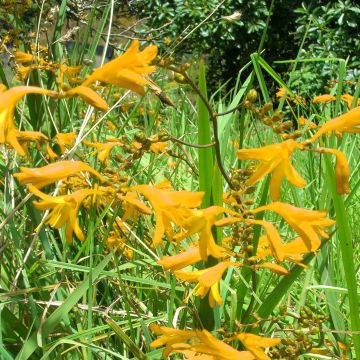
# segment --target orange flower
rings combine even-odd
[[[301,237],[307,247],[308,251],[312,251],[313,247],[318,248],[321,243],[319,236],[325,238],[329,237],[323,228],[333,225],[336,221],[325,218],[327,211],[314,211],[295,207],[289,204],[276,202],[254,209],[252,213],[258,213],[266,210],[270,210],[275,212],[283,218]]]
[[[66,146],[73,146],[74,143],[76,138],[76,133],[74,132],[71,132],[67,133],[59,133],[54,136],[52,140],[56,143],[57,143],[60,149],[61,154],[64,154],[66,150]]]
[[[276,93],[276,98],[282,98],[286,93],[286,92],[285,88],[281,87]]]
[[[15,56],[15,61],[20,64],[23,64],[30,63],[34,62],[36,58],[33,54],[25,53],[20,51],[16,51]]]
[[[165,346],[162,355],[165,359],[169,354],[175,350],[180,346],[182,350],[185,342],[196,336],[196,331],[182,330],[175,329],[169,328],[155,324],[151,324],[150,327],[151,331],[158,335],[162,335],[160,338],[152,342],[150,346],[155,348]]]
[[[219,282],[223,274],[229,266],[240,266],[240,264],[233,262],[228,261],[224,261],[217,264],[217,265],[207,268],[203,270],[188,272],[178,270],[173,273],[180,279],[192,282],[197,280],[198,284],[194,287],[194,294],[203,298],[210,292],[209,297],[209,304],[213,309],[215,302],[220,306],[223,302],[219,292]]]
[[[308,248],[300,237],[298,237],[287,243],[282,244],[282,251],[284,259],[302,266],[305,266],[299,262],[303,259],[303,255],[309,252]],[[268,247],[268,243],[266,238],[262,236],[259,241],[259,243],[256,255],[248,259],[251,260],[264,259],[272,253],[271,249]],[[310,252],[315,252],[319,248],[317,244],[312,243]]]
[[[84,140],[83,143],[87,146],[94,147],[96,150],[93,152],[98,154],[98,159],[107,166],[108,164],[111,150],[116,146],[122,146],[123,144],[119,142],[114,141],[110,141],[105,143],[95,142],[94,143]]]
[[[344,132],[353,133],[360,133],[360,105],[344,114],[333,119],[327,122],[315,133],[311,139],[311,142],[313,142],[322,135],[330,132],[335,131],[342,133]]]
[[[98,177],[102,181],[106,180],[95,170],[88,165],[80,161],[74,161],[66,160],[54,163],[38,168],[32,168],[20,167],[21,173],[15,173],[14,176],[19,182],[21,185],[30,184],[30,183],[40,189],[41,188],[48,185],[60,180],[68,177],[77,173],[84,171],[88,172]]]
[[[255,360],[256,358],[248,351],[238,351],[229,345],[211,335],[208,331],[204,330],[202,332],[198,331],[198,341],[193,343],[191,350],[195,351],[195,352],[212,356],[217,360]]]
[[[187,359],[196,360],[253,360],[256,358],[248,351],[238,351],[220,340],[211,335],[207,330],[193,330],[195,331],[173,329],[161,326],[151,323],[150,328],[156,335],[162,335],[161,337],[150,344],[151,347],[160,347],[166,345],[161,357],[165,359],[171,352],[181,353],[187,356]],[[198,355],[208,355],[206,357]]]
[[[298,122],[300,126],[306,126],[307,130],[312,129],[318,128],[317,127],[317,125],[313,122],[306,119],[305,117],[301,116],[300,118],[299,116]]]
[[[352,108],[352,104],[354,100],[354,96],[353,96],[349,94],[345,94],[341,95],[341,100],[347,103],[348,108],[350,109]],[[360,100],[359,98],[355,104],[356,106],[360,106]]]
[[[123,200],[122,207],[122,208],[125,212],[121,219],[126,222],[129,218],[133,220],[133,221],[137,221],[139,214],[140,213],[148,215],[151,215],[152,213],[151,209],[149,208],[139,200],[137,194],[134,192],[127,192],[126,195]]]
[[[150,151],[156,154],[164,153],[167,154],[165,150],[168,144],[167,142],[155,142],[157,143],[152,143],[150,147]]]
[[[108,105],[105,100],[89,87],[81,85],[66,91],[63,95],[59,96],[62,97],[70,98],[78,95],[79,96],[86,102],[92,106],[102,111],[106,111],[109,109]]]
[[[31,93],[33,94],[56,95],[52,91],[36,87],[28,86],[20,86],[14,87],[10,89],[6,89],[4,85],[0,84],[0,144],[9,144],[19,155],[24,156],[25,152],[21,146],[17,139],[18,131],[15,127],[14,120],[14,114],[17,103],[26,95]]]
[[[253,355],[255,359],[260,360],[271,360],[271,358],[265,354],[261,348],[271,347],[277,345],[281,342],[281,339],[267,338],[255,335],[248,333],[240,333],[235,336],[236,339],[240,340],[246,349]]]
[[[179,270],[189,265],[191,265],[200,261],[201,259],[199,249],[199,247],[191,247],[188,249],[178,254],[171,256],[165,256],[160,260],[156,262],[161,265],[167,270],[176,271],[174,270]]]
[[[204,193],[202,192],[173,191],[143,184],[144,185],[136,185],[131,188],[141,193],[150,202],[154,209],[156,222],[155,232],[153,242],[154,245],[158,244],[162,242],[162,236],[166,233],[171,239],[173,235],[172,228],[172,222],[181,227],[185,220],[192,214],[190,209],[200,206]]]
[[[80,227],[77,220],[77,215],[81,205],[85,198],[91,195],[100,195],[101,191],[89,189],[82,189],[68,195],[58,196],[55,197],[47,195],[39,190],[34,186],[30,185],[28,190],[38,197],[39,197],[44,201],[38,202],[34,201],[33,203],[36,208],[40,210],[51,210],[45,219],[45,223],[49,224],[52,227],[58,229],[65,225],[65,233],[67,241],[72,244],[73,231],[77,237],[81,241],[85,240],[85,236]]]
[[[350,175],[350,171],[348,163],[345,155],[340,150],[327,148],[317,148],[316,151],[323,153],[328,153],[332,154],[336,156],[335,172],[336,180],[336,188],[338,194],[345,194],[350,193],[349,180]]]
[[[178,241],[194,234],[199,233],[199,243],[200,255],[202,260],[207,260],[209,254],[210,255],[216,258],[220,258],[224,256],[226,252],[226,249],[216,244],[212,232],[212,226],[225,226],[242,220],[237,213],[225,208],[218,206],[212,206],[205,209],[193,211],[181,225],[186,230],[174,236],[174,240]],[[217,216],[225,212],[235,214],[236,217],[230,217],[216,221]]]
[[[157,47],[153,45],[146,47],[143,51],[139,51],[139,40],[134,40],[131,45],[123,55],[114,60],[109,62],[100,68],[96,69],[83,83],[82,85],[87,86],[96,81],[99,81],[132,90],[142,95],[144,94],[144,85],[150,84],[145,75],[155,71],[155,67],[148,64],[156,57],[157,51]]]
[[[318,96],[317,96],[312,99],[312,102],[315,103],[326,103],[337,100],[336,99],[336,97],[331,95],[326,94]]]
[[[266,233],[265,237],[273,255],[276,259],[278,261],[283,261],[285,256],[283,251],[283,247],[280,236],[278,232],[272,223],[266,221],[260,220],[246,220],[247,223],[260,225],[264,228]]]
[[[270,195],[273,200],[277,200],[279,198],[280,194],[281,183],[284,177],[294,185],[301,188],[305,186],[306,184],[305,180],[300,176],[292,165],[290,159],[292,152],[296,149],[302,149],[304,146],[291,139],[289,139],[281,143],[267,146],[255,149],[244,149],[238,150],[237,154],[238,158],[245,160],[254,159],[262,162],[257,167],[255,173],[244,183],[249,186],[253,185],[271,172],[272,176],[270,184]]]

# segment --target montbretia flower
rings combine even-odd
[[[327,122],[314,134],[310,140],[313,142],[322,135],[335,131],[341,133],[360,133],[360,105],[359,107],[354,108],[346,113],[335,118]]]
[[[124,209],[124,214],[122,217],[123,222],[124,221],[128,221],[126,220],[130,219],[134,221],[137,221],[138,218],[140,213],[147,215],[151,215],[152,213],[151,209],[146,206],[143,202],[139,200],[137,195],[136,192],[133,192],[129,191],[129,193],[128,191],[123,199],[122,206],[123,211]]]
[[[58,133],[53,137],[52,141],[54,142],[59,146],[61,154],[64,154],[66,151],[66,146],[68,146],[70,147],[74,145],[76,137],[76,133],[74,132],[71,132],[67,133]]]
[[[80,161],[64,160],[41,167],[37,168],[32,168],[20,167],[21,173],[15,173],[14,176],[19,182],[22,185],[31,184],[39,189],[43,187],[51,184],[55,182],[81,172],[88,172],[98,177],[102,181],[106,181],[98,172],[88,165]]]
[[[251,210],[255,214],[266,210],[270,210],[275,212],[283,218],[301,237],[307,247],[308,251],[313,251],[311,249],[320,247],[321,241],[320,236],[326,239],[329,237],[324,228],[332,225],[336,222],[331,219],[325,218],[327,211],[314,211],[296,207],[285,203],[276,202]]]
[[[195,246],[191,246],[190,248],[175,255],[169,256],[165,256],[156,262],[163,266],[167,270],[173,271],[182,269],[187,266],[194,264],[200,261],[201,259],[199,247]]]
[[[338,194],[346,194],[350,193],[349,179],[350,175],[350,171],[348,163],[345,155],[340,150],[327,148],[317,148],[316,151],[323,153],[328,153],[332,154],[336,156],[335,172],[336,182],[336,189]]]
[[[18,141],[23,149],[26,155],[29,157],[29,143],[31,142],[35,143],[37,149],[41,151],[41,144],[49,140],[46,135],[45,136],[42,132],[36,131],[16,131],[16,137]]]
[[[312,99],[312,102],[315,103],[326,103],[331,102],[336,100],[336,97],[332,95],[325,94],[323,95],[317,96]]]
[[[27,94],[38,94],[49,95],[53,96],[57,94],[52,91],[36,87],[30,86],[18,86],[8,89],[2,84],[0,84],[0,144],[8,144],[21,156],[27,155],[17,139],[18,131],[15,126],[14,119],[14,114],[17,103]]]
[[[68,195],[56,196],[50,196],[40,191],[35,186],[29,185],[29,191],[43,200],[40,202],[33,201],[34,207],[40,210],[50,210],[50,212],[45,219],[45,223],[49,224],[52,227],[58,229],[65,225],[65,235],[68,242],[72,244],[73,233],[75,232],[76,237],[81,241],[85,240],[85,236],[78,223],[77,217],[81,204],[88,196],[95,195],[102,195],[101,191],[90,189],[82,189]]]
[[[199,232],[199,247],[200,255],[202,260],[207,260],[209,254],[210,255],[216,258],[220,258],[226,255],[227,250],[219,245],[216,244],[212,233],[212,226],[225,226],[242,220],[242,218],[236,213],[229,209],[218,206],[212,206],[208,208],[193,211],[183,223],[182,227],[186,230],[174,236],[174,240],[178,241],[195,234]],[[235,215],[235,217],[230,217],[219,220],[216,219],[218,215],[223,213],[230,213]]]
[[[98,160],[102,162],[103,164],[107,166],[109,161],[110,153],[113,148],[117,146],[123,146],[123,143],[122,143],[118,141],[109,141],[104,143],[96,142],[93,143],[86,140],[84,140],[83,143],[85,145],[97,149],[93,152],[97,153]]]
[[[268,338],[248,333],[240,333],[233,337],[241,341],[247,351],[248,350],[254,357],[254,359],[263,360],[271,360],[271,358],[265,354],[265,352],[261,349],[278,345],[281,341],[281,339],[273,338]]]
[[[65,97],[66,98],[70,98],[75,96],[79,96],[86,102],[92,106],[102,111],[106,111],[110,108],[109,107],[106,101],[99,95],[93,90],[90,87],[81,85],[74,88],[68,90],[63,93],[65,94],[58,96],[61,98]]]
[[[201,270],[191,272],[187,272],[178,270],[174,272],[176,277],[183,280],[192,282],[196,281],[199,283],[195,286],[194,291],[195,295],[199,296],[203,299],[210,291],[209,298],[209,304],[213,309],[215,302],[220,306],[223,302],[219,292],[219,283],[222,276],[229,266],[240,266],[240,264],[233,262],[229,261],[225,261],[217,264],[217,265]]]
[[[165,360],[171,353],[180,353],[186,356],[187,359],[196,360],[252,360],[257,359],[248,351],[238,351],[224,342],[216,338],[207,331],[205,330],[181,330],[169,328],[163,326],[159,326],[151,323],[150,328],[156,335],[161,335],[161,337],[150,344],[150,346],[155,348],[165,346],[162,356]]]
[[[157,335],[161,335],[161,337],[151,343],[150,346],[154,348],[165,346],[162,355],[164,359],[172,352],[178,348],[178,345],[180,345],[182,350],[184,343],[185,343],[197,335],[196,331],[186,330],[181,330],[169,328],[155,324],[151,324],[150,327],[151,331]]]
[[[298,264],[296,265],[305,266],[301,262],[305,254],[309,252],[308,248],[299,236],[288,243],[282,243],[282,249],[283,259]],[[263,260],[267,257],[273,253],[269,246],[266,238],[263,236],[260,238],[256,255],[249,258],[250,261],[261,259]],[[313,244],[312,242],[310,251],[313,252],[317,251],[319,247],[319,243]]]
[[[255,149],[244,149],[238,150],[237,155],[239,159],[246,160],[253,159],[261,162],[256,168],[255,172],[250,178],[246,180],[245,184],[249,186],[253,185],[270,173],[272,173],[272,177],[270,183],[270,195],[273,200],[277,200],[280,195],[281,184],[284,177],[294,185],[301,188],[305,186],[306,184],[305,180],[300,176],[291,163],[291,159],[292,152],[296,149],[303,149],[303,145],[291,139],[289,139],[281,143],[270,145]]]
[[[141,185],[132,186],[132,190],[135,190],[142,194],[151,204],[154,210],[156,223],[155,232],[153,240],[154,245],[160,244],[162,241],[162,236],[166,233],[171,239],[173,235],[172,226],[173,223],[181,227],[192,213],[190,209],[200,206],[204,193],[202,192],[176,191],[163,189],[153,186],[143,184]]]
[[[98,81],[132,90],[142,95],[144,94],[144,86],[149,85],[149,81],[146,77],[146,75],[155,71],[155,66],[148,66],[156,56],[157,52],[157,47],[153,45],[146,47],[143,51],[139,51],[139,41],[135,39],[124,54],[116,59],[109,62],[103,66],[94,70],[94,72],[81,84],[84,86],[88,86],[93,82]]]

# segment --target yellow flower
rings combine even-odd
[[[286,92],[285,88],[281,87],[276,93],[276,98],[282,98],[286,93]]]
[[[143,51],[139,51],[139,40],[134,40],[131,45],[123,55],[114,60],[109,62],[100,68],[96,69],[83,83],[82,85],[87,86],[98,80],[102,82],[121,87],[134,91],[142,95],[144,94],[144,85],[150,84],[145,75],[155,71],[155,67],[148,64],[156,57],[157,51],[157,47],[153,45],[146,47]]]
[[[305,186],[306,184],[305,180],[299,175],[291,163],[290,157],[295,149],[302,149],[304,146],[291,139],[289,139],[281,143],[270,145],[256,149],[244,149],[238,150],[237,157],[243,160],[253,159],[258,160],[261,162],[257,167],[255,173],[244,183],[249,186],[253,185],[271,172],[272,176],[270,184],[270,195],[273,200],[277,200],[280,194],[281,184],[284,177],[294,185],[301,188]]]
[[[331,95],[326,94],[318,96],[317,96],[312,99],[312,102],[315,103],[326,103],[337,100],[336,99],[336,97]]]
[[[342,95],[341,96],[341,100],[347,103],[348,108],[351,109],[352,107],[352,105],[354,98],[352,95],[348,94],[344,94]],[[358,99],[355,105],[358,106],[360,106],[360,99]]]
[[[86,189],[82,189],[68,195],[58,196],[55,197],[47,195],[39,190],[34,186],[30,185],[28,190],[44,201],[38,202],[34,201],[33,203],[36,208],[40,210],[51,210],[45,219],[45,223],[49,224],[52,227],[58,229],[65,225],[65,233],[67,241],[72,244],[73,231],[77,237],[81,241],[85,240],[85,236],[80,227],[77,220],[77,215],[81,205],[85,198],[91,195],[99,195],[102,193],[98,190]]]
[[[235,336],[236,339],[240,340],[246,349],[253,355],[255,359],[260,360],[271,360],[271,358],[265,354],[261,348],[264,348],[278,345],[281,341],[281,339],[267,338],[252,334],[248,333],[240,333]]]
[[[56,95],[52,91],[36,87],[28,86],[20,86],[14,87],[10,89],[6,89],[4,85],[0,84],[0,144],[8,144],[21,156],[25,156],[25,151],[21,146],[17,139],[18,131],[15,127],[14,120],[14,114],[17,103],[27,94],[33,94]]]
[[[80,161],[76,161],[64,160],[66,161],[61,161],[37,168],[32,168],[20,167],[21,173],[15,173],[14,176],[19,182],[21,185],[30,184],[30,183],[40,189],[41,188],[48,185],[60,180],[68,177],[77,173],[84,171],[88,172],[98,177],[102,181],[106,180],[95,170],[88,165]]]
[[[150,346],[154,348],[161,347],[165,345],[165,349],[163,351],[162,355],[164,359],[172,352],[179,346],[177,345],[183,346],[185,342],[196,336],[196,331],[185,330],[181,330],[169,328],[155,324],[151,324],[150,327],[151,331],[158,335],[162,335],[160,338],[152,342]]]
[[[41,132],[37,131],[16,131],[16,137],[19,142],[21,145],[26,155],[29,156],[28,148],[29,146],[29,142],[33,142],[36,144],[36,148],[39,150],[41,149],[40,145],[45,141],[46,141],[50,140]]]
[[[155,142],[157,143],[152,143],[150,147],[150,151],[156,154],[164,153],[167,154],[165,150],[168,144],[167,142]]]
[[[222,341],[212,336],[207,330],[198,331],[198,341],[193,343],[191,349],[195,352],[212,356],[215,360],[254,360],[257,359],[248,351],[239,351]]]
[[[312,129],[318,128],[317,127],[317,125],[313,122],[306,119],[305,117],[301,116],[300,116],[298,120],[299,125],[302,126],[307,126],[307,130]]]
[[[337,117],[327,122],[315,133],[311,139],[311,142],[313,142],[322,135],[331,132],[336,131],[341,133],[345,132],[352,133],[360,133],[360,105],[344,114]]]
[[[225,226],[242,220],[237,213],[225,208],[218,206],[212,206],[205,209],[193,211],[181,225],[186,230],[174,236],[174,240],[178,241],[194,234],[199,233],[199,243],[200,255],[202,260],[207,260],[209,254],[210,255],[216,258],[220,258],[224,256],[226,252],[226,249],[216,244],[212,232],[212,226]],[[225,212],[235,214],[236,217],[230,217],[220,220],[216,220],[217,216]]]
[[[301,237],[307,247],[308,251],[312,251],[313,247],[318,248],[321,243],[320,237],[327,238],[329,237],[323,228],[333,225],[336,221],[325,218],[327,211],[315,211],[299,208],[285,203],[275,202],[252,210],[255,214],[266,210],[270,210],[275,212],[283,218]]]
[[[155,232],[153,240],[153,244],[156,245],[162,242],[162,236],[166,233],[171,239],[173,234],[172,229],[172,223],[181,226],[192,213],[191,213],[190,209],[200,206],[204,193],[202,192],[174,191],[143,184],[144,185],[136,185],[131,188],[141,193],[150,202],[154,209],[156,222]]]
[[[62,94],[60,97],[64,97],[69,98],[76,96],[80,96],[83,100],[92,106],[102,111],[106,111],[109,109],[108,105],[104,99],[93,90],[90,87],[81,85],[66,91],[63,96]]]
[[[282,251],[284,259],[302,266],[305,266],[299,262],[303,259],[303,255],[309,252],[309,250],[302,239],[298,237],[287,243],[282,244]],[[268,246],[268,242],[266,238],[262,236],[259,241],[257,252],[255,256],[249,258],[250,261],[260,259],[264,259],[272,253]],[[319,248],[318,244],[311,243],[311,252],[315,252]]]
[[[56,143],[57,143],[60,149],[61,154],[64,154],[66,150],[66,146],[73,146],[74,143],[76,138],[76,133],[74,132],[71,132],[67,133],[59,133],[54,136],[52,140]]]
[[[151,323],[150,328],[156,335],[161,335],[161,337],[150,344],[151,347],[160,347],[166,345],[162,355],[164,359],[168,357],[170,353],[174,352],[186,355],[188,360],[253,360],[256,358],[248,351],[238,351],[220,340],[211,335],[207,330],[196,330],[192,331],[188,330],[178,330],[152,324]],[[208,355],[206,357],[198,355]]]
[[[188,249],[178,254],[171,256],[165,256],[160,260],[156,262],[161,265],[167,270],[176,271],[174,270],[179,270],[189,265],[191,265],[200,261],[201,259],[199,249],[199,247],[191,247]]]
[[[34,62],[36,58],[33,54],[25,53],[20,51],[16,51],[15,56],[15,61],[20,64],[23,64],[30,63]]]
[[[328,153],[332,154],[336,156],[335,172],[336,180],[336,185],[337,193],[341,195],[341,194],[345,194],[350,193],[349,180],[350,175],[350,171],[348,163],[345,155],[340,150],[327,148],[317,148],[316,151],[323,153]]]
[[[213,309],[215,302],[220,306],[223,302],[219,292],[219,282],[223,274],[229,266],[240,266],[240,264],[233,262],[228,261],[224,261],[217,264],[217,265],[207,268],[203,270],[188,272],[178,270],[174,272],[177,278],[191,282],[196,281],[198,282],[194,289],[194,294],[203,298],[208,294],[210,290],[209,299],[209,304]]]
[[[273,224],[266,221],[260,220],[246,220],[247,223],[260,225],[264,228],[266,233],[265,237],[273,255],[276,259],[278,261],[283,261],[285,256],[284,254],[283,247],[280,236]]]
[[[122,219],[123,221],[127,221],[129,218],[136,222],[140,213],[148,215],[151,215],[152,213],[151,209],[149,208],[139,200],[137,194],[134,192],[127,192],[123,200],[122,207],[124,211],[124,216],[123,214]]]
[[[95,154],[97,151],[99,162],[100,160],[103,164],[107,166],[109,161],[110,153],[113,148],[117,146],[122,146],[123,144],[119,142],[114,141],[110,141],[105,143],[95,142],[94,143],[84,140],[83,143],[87,146],[93,147],[96,149]]]

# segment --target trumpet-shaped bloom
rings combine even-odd
[[[191,272],[180,271],[180,270],[174,272],[177,278],[184,280],[192,282],[197,281],[198,283],[194,290],[195,295],[199,296],[202,298],[204,298],[210,290],[209,298],[209,304],[213,309],[215,302],[220,306],[223,302],[219,292],[219,282],[223,274],[229,266],[240,266],[240,264],[233,262],[227,261],[218,263],[217,265],[202,270]]]
[[[127,192],[123,200],[122,207],[123,210],[125,211],[123,216],[122,217],[122,221],[127,221],[129,218],[136,222],[140,213],[147,215],[151,215],[152,213],[151,209],[147,207],[144,203],[139,200],[137,194],[134,192]]]
[[[19,182],[21,185],[30,184],[34,185],[39,189],[43,187],[70,176],[78,173],[84,171],[88,172],[98,177],[100,180],[105,181],[105,179],[95,170],[88,165],[80,161],[74,161],[66,160],[47,165],[43,167],[36,168],[32,168],[20,167],[21,173],[15,173],[14,176]]]
[[[155,66],[148,66],[156,56],[157,52],[157,47],[153,45],[146,47],[143,51],[139,51],[139,40],[134,40],[131,45],[124,54],[116,59],[109,62],[103,66],[95,70],[81,85],[87,86],[96,81],[99,81],[117,86],[132,90],[142,95],[144,94],[144,86],[149,85],[149,81],[146,78],[146,74],[148,74],[155,71]]]
[[[74,231],[77,238],[82,241],[86,238],[78,223],[77,215],[81,205],[85,198],[91,195],[100,195],[101,191],[89,189],[82,189],[68,195],[58,196],[54,197],[43,193],[31,184],[28,189],[35,195],[44,201],[38,202],[34,201],[33,203],[36,208],[40,210],[51,210],[45,219],[45,223],[49,224],[52,227],[58,229],[65,225],[65,233],[67,241],[71,244]]]
[[[360,133],[360,105],[359,107],[354,108],[346,113],[331,120],[322,125],[320,129],[315,133],[311,139],[311,142],[313,142],[322,135],[335,131],[342,133],[346,132],[351,133]]]
[[[180,347],[182,350],[185,343],[194,337],[196,337],[196,331],[182,330],[175,329],[169,328],[155,324],[151,324],[150,327],[151,331],[158,335],[162,335],[161,337],[151,343],[150,346],[155,348],[165,346],[162,355],[164,359],[173,351]]]
[[[309,252],[308,248],[300,237],[298,237],[287,243],[282,244],[282,250],[284,259],[302,266],[304,265],[300,263],[303,258],[303,255]],[[256,255],[248,259],[251,260],[264,259],[268,256],[272,254],[272,252],[268,245],[267,239],[264,237],[260,237],[259,243]],[[318,244],[312,243],[311,252],[315,252],[318,248]]]
[[[96,142],[94,143],[84,140],[83,143],[87,146],[93,147],[97,150],[94,151],[97,152],[99,161],[100,161],[106,165],[108,165],[111,150],[116,146],[120,146],[124,145],[120,142],[116,141],[109,141],[105,143]]]
[[[326,103],[331,102],[336,100],[336,97],[332,95],[326,94],[318,96],[317,96],[313,98],[312,102],[315,103]]]
[[[323,228],[333,225],[335,222],[334,220],[325,218],[327,211],[314,211],[295,207],[289,204],[275,202],[255,209],[254,208],[253,213],[258,213],[266,210],[270,210],[275,212],[283,218],[301,237],[307,247],[308,251],[312,251],[313,247],[318,248],[321,243],[320,237],[327,238],[329,237]]]
[[[350,175],[350,171],[348,163],[345,155],[340,150],[327,148],[318,148],[317,151],[325,153],[329,153],[336,156],[335,172],[336,180],[336,188],[338,194],[345,194],[350,193],[349,179]]]
[[[160,347],[166,345],[162,355],[164,359],[172,352],[185,354],[189,360],[212,360],[252,360],[257,359],[248,351],[238,351],[229,345],[211,335],[207,330],[196,330],[192,331],[184,330],[180,330],[168,328],[151,323],[150,328],[155,334],[162,336],[150,344],[151,347]]]
[[[93,90],[90,87],[86,86],[80,85],[65,92],[61,97],[70,97],[79,96],[86,102],[92,106],[102,111],[106,111],[109,109],[108,105],[104,99]]]
[[[255,359],[260,360],[271,360],[269,356],[267,356],[261,348],[265,348],[278,345],[281,341],[281,339],[269,338],[263,337],[256,335],[248,333],[240,333],[235,336],[244,346],[254,357]]]
[[[256,149],[244,149],[238,150],[237,155],[239,159],[246,160],[253,159],[261,162],[257,167],[254,174],[244,183],[249,186],[253,185],[271,172],[272,176],[270,184],[270,195],[273,200],[278,200],[280,193],[281,183],[284,177],[294,185],[301,188],[305,186],[306,184],[305,180],[301,177],[292,165],[290,160],[292,153],[295,149],[302,149],[304,146],[291,139],[289,139],[281,143],[270,145]]]
[[[207,260],[209,254],[210,255],[216,258],[222,258],[226,253],[226,249],[216,244],[212,232],[212,226],[216,225],[219,226],[225,226],[243,219],[239,217],[231,217],[216,221],[217,216],[225,212],[232,213],[237,216],[240,215],[228,209],[218,206],[212,206],[205,209],[194,211],[191,214],[181,226],[186,230],[174,236],[174,240],[178,241],[194,234],[199,233],[199,245],[200,255],[202,260]]]
[[[52,91],[36,87],[28,86],[19,86],[8,89],[3,85],[1,83],[0,88],[0,144],[8,144],[21,156],[27,155],[17,139],[18,131],[15,126],[14,121],[14,114],[17,103],[27,94],[37,94],[50,95],[54,96],[56,94]]]
[[[143,184],[132,187],[132,189],[137,191],[147,198],[153,207],[155,214],[156,223],[155,232],[153,240],[154,245],[158,244],[162,242],[162,237],[166,231],[170,239],[172,236],[172,222],[179,226],[183,226],[187,218],[192,215],[191,209],[200,206],[204,193],[202,192],[174,191],[163,189],[153,186]]]
[[[276,259],[278,261],[283,261],[284,259],[283,244],[282,244],[280,236],[278,232],[272,223],[266,221],[260,220],[247,220],[248,223],[260,225],[265,229],[266,234],[264,238],[266,239],[271,251],[273,255]]]
[[[42,132],[36,131],[16,131],[16,137],[23,149],[26,155],[29,156],[29,152],[28,148],[30,142],[34,142],[36,145],[36,147],[39,151],[41,147],[41,143],[42,143],[49,140],[46,135],[45,136]]]
[[[167,270],[173,270],[171,271],[179,270],[189,265],[195,264],[201,260],[199,249],[199,247],[191,247],[188,249],[178,254],[171,256],[165,256],[160,260],[156,262],[161,265]]]
[[[67,133],[59,133],[54,136],[52,140],[56,143],[57,143],[60,149],[61,154],[64,154],[66,150],[66,146],[73,146],[74,143],[76,138],[76,133],[74,132],[71,132]]]

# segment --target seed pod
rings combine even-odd
[[[247,94],[246,97],[246,101],[247,99],[250,103],[254,103],[257,99],[258,95],[256,90],[255,89],[251,89]]]
[[[269,103],[264,104],[262,108],[262,109],[265,113],[273,109],[273,103],[269,102]]]

